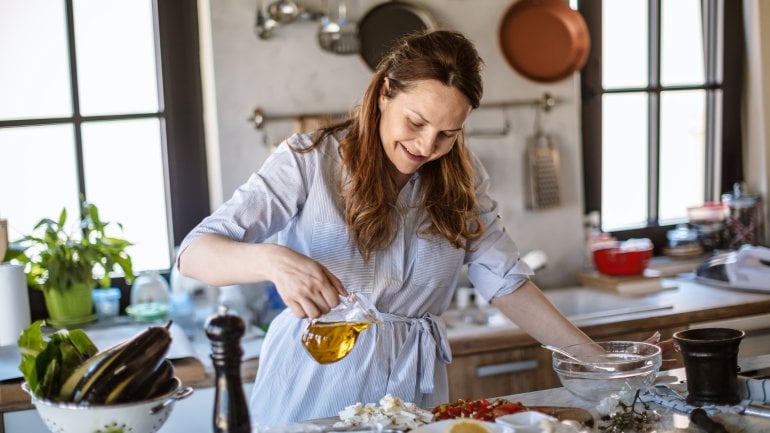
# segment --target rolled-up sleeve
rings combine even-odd
[[[251,175],[249,179],[235,191],[232,197],[210,215],[202,220],[184,239],[179,248],[178,257],[191,242],[204,234],[215,233],[236,240],[247,242],[262,242],[285,227],[301,208],[307,196],[310,165],[305,161],[314,152],[298,153],[291,150],[290,146],[300,146],[308,144],[306,136],[294,135],[279,145],[275,152],[269,156],[259,171]]]
[[[483,236],[470,244],[471,248],[466,254],[465,261],[468,266],[468,277],[479,295],[488,301],[496,297],[511,293],[518,288],[534,274],[530,267],[520,259],[520,255],[516,244],[506,231],[499,215],[497,202],[490,197],[488,193],[490,181],[488,174],[479,160],[473,155],[474,167],[478,181],[476,190],[481,222],[485,229]]]

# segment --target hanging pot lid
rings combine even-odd
[[[499,30],[500,46],[504,57],[511,67],[526,78],[539,82],[555,82],[567,78],[582,68],[587,60],[590,47],[590,38],[587,26],[581,14],[570,8],[564,0],[518,0],[504,13]]]
[[[437,28],[435,20],[427,10],[417,5],[400,1],[390,1],[378,5],[368,11],[359,22],[358,32],[361,48],[360,52],[363,59],[371,70],[375,70],[382,59],[399,39],[406,35],[417,31],[432,30]]]

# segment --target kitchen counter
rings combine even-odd
[[[677,280],[677,287],[654,294],[627,299],[629,307],[642,304],[648,307],[641,311],[632,311],[625,314],[602,316],[601,314],[574,316],[574,322],[594,339],[608,338],[619,334],[649,336],[656,330],[686,328],[692,323],[770,313],[770,293],[755,293],[721,289],[707,286],[686,280]],[[517,349],[529,348],[542,354],[540,369],[549,370],[548,353],[534,340],[511,323],[506,322],[481,326],[449,322],[448,335],[454,358],[450,371],[451,383],[453,368],[462,368],[462,358],[497,351],[511,352]],[[213,377],[200,360],[192,358],[174,361],[178,375],[184,384],[199,388],[210,388],[213,384]],[[0,382],[0,426],[2,426],[2,412],[18,411],[32,408],[28,396],[21,391],[18,381]],[[591,290],[574,288],[545,291],[549,297],[568,299],[568,304],[588,304],[602,292]],[[258,364],[258,359],[250,359],[243,362],[241,371],[244,383],[249,384],[253,382]],[[541,381],[540,388],[557,386],[552,382]],[[511,388],[506,392],[501,392],[496,395],[521,392]],[[490,390],[482,385],[479,391],[489,395]],[[528,379],[536,383],[541,379],[533,377]]]
[[[741,345],[741,356],[750,356],[765,352],[770,343],[770,293],[760,293],[723,289],[700,284],[691,279],[682,279],[666,280],[668,289],[644,296],[628,297],[612,292],[582,287],[546,290],[545,294],[557,308],[592,338],[597,341],[616,340],[641,341],[659,331],[662,339],[669,339],[674,333],[691,327],[718,326],[746,329],[748,333]],[[448,368],[450,399],[463,398],[480,398],[490,395],[501,395],[526,392],[556,387],[561,385],[551,367],[551,353],[540,347],[539,343],[495,310],[488,314],[490,324],[484,325],[465,322],[462,314],[455,310],[449,310],[443,316],[447,322],[447,331],[452,354],[452,361]],[[675,361],[666,368],[681,367],[680,360]]]
[[[654,331],[667,328],[686,327],[693,323],[770,313],[770,293],[731,290],[704,285],[690,279],[671,280],[675,287],[649,295],[637,297],[626,297],[629,306],[643,304],[648,307],[635,312],[619,315],[614,314],[603,316],[599,314],[583,315],[577,314],[570,319],[592,338],[599,339],[629,332],[649,332],[650,336]],[[540,344],[506,319],[485,326],[457,323],[457,311],[448,311],[445,315],[449,320],[448,335],[453,356],[469,354],[500,349],[513,349]],[[604,295],[604,291],[576,287],[546,290],[546,295],[552,299],[561,300],[570,292],[580,291],[581,298],[573,298],[568,301],[577,304],[591,304],[591,296]]]
[[[575,407],[587,410],[594,416],[595,426],[601,425],[596,408],[597,403],[587,401],[573,395],[564,388],[556,388],[526,393],[504,396],[507,400],[518,401],[529,406],[554,406]],[[723,424],[729,432],[754,433],[763,433],[770,432],[770,418],[766,418],[729,413],[713,414],[713,419]],[[654,403],[649,403],[651,409],[656,410],[661,416],[659,433],[687,432],[702,433],[704,430],[697,426],[691,424],[687,415]],[[683,367],[672,370],[666,371],[666,375],[682,381],[686,380]]]
[[[494,395],[486,395],[486,399],[504,398],[510,401],[519,402],[527,406],[553,406],[569,408],[579,408],[588,411],[594,419],[594,431],[599,432],[599,427],[605,424],[600,420],[600,416],[596,409],[598,403],[584,400],[570,393],[563,387],[524,393],[498,396]],[[766,418],[729,413],[713,414],[713,419],[723,424],[729,432],[754,433],[765,433],[770,431],[770,418]],[[654,403],[649,403],[651,409],[656,411],[661,416],[656,433],[704,433],[701,428],[691,424],[687,415]],[[770,354],[757,357],[740,360],[741,368],[748,371],[757,365],[766,365],[770,360]],[[665,371],[665,376],[671,383],[686,380],[685,372],[683,368]],[[330,426],[340,420],[336,417],[312,420],[310,422],[326,427]],[[641,410],[641,403],[637,403],[636,410]]]

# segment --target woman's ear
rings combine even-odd
[[[387,96],[390,92],[389,86],[390,86],[389,80],[386,76],[383,80],[383,84],[380,89],[380,98],[382,99],[387,98]]]
[[[381,111],[384,109],[384,104],[387,103],[389,91],[389,81],[386,76],[383,80],[383,84],[380,89],[378,100],[378,105]]]

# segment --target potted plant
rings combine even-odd
[[[37,223],[32,233],[13,243],[11,257],[25,264],[25,270],[29,287],[43,291],[51,325],[63,327],[80,325],[94,320],[92,290],[98,287],[106,288],[110,286],[112,278],[111,273],[118,269],[122,270],[128,283],[134,278],[131,258],[125,250],[133,244],[126,240],[107,235],[106,229],[111,224],[116,224],[122,231],[122,224],[101,221],[96,204],[83,202],[83,217],[79,225],[79,230],[69,230],[66,225],[67,219],[66,207],[62,210],[57,221],[45,217]]]

